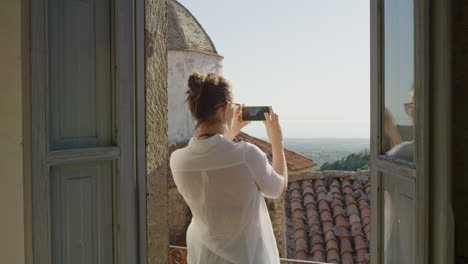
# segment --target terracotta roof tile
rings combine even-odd
[[[308,248],[306,237],[302,236],[296,239],[296,254],[301,251],[307,254]]]
[[[348,253],[350,252],[346,253],[343,253],[341,254],[342,258],[341,264],[351,264],[355,263],[353,261],[353,257],[352,253]]]
[[[291,203],[291,208],[292,212],[296,211],[297,210],[302,210],[303,206],[302,208],[302,204],[301,201],[295,201]]]
[[[289,184],[289,188],[291,191],[295,190],[299,190],[301,189],[299,183],[297,182],[293,182]]]
[[[317,200],[318,202],[325,201],[326,203],[326,193],[324,192],[316,192],[318,193],[317,196]]]
[[[350,233],[349,232],[348,227],[335,227],[334,230],[335,234],[341,239],[345,238],[349,238],[350,237]]]
[[[347,205],[348,205],[352,204],[357,205],[357,203],[354,197],[350,194],[345,194],[345,200]]]
[[[306,207],[310,204],[316,205],[316,201],[313,195],[312,195],[308,193],[304,195],[304,206],[306,206]]]
[[[312,260],[314,261],[321,262],[325,262],[325,254],[321,251],[314,251],[312,254]]]
[[[306,221],[306,218],[303,211],[301,210],[296,210],[295,212],[294,210],[292,217],[293,215],[293,219],[296,219],[294,220],[299,219],[305,221]]]
[[[368,249],[368,246],[363,236],[359,235],[360,236],[356,236],[354,237],[355,243],[355,248],[356,250],[363,249]]]
[[[317,243],[313,245],[311,249],[311,252],[317,252],[315,251],[325,252],[325,250],[324,245],[320,243]]]
[[[362,199],[358,201],[359,207],[359,208],[368,207],[369,207],[369,204],[367,199]]]
[[[329,205],[326,200],[321,200],[319,203],[319,212],[321,213],[325,211],[326,211],[330,212],[330,208]]]
[[[350,214],[349,217],[350,224],[353,225],[357,223],[360,223],[361,220],[359,216],[355,214]]]
[[[343,201],[342,203],[341,199],[336,199],[331,202],[331,207],[334,208],[338,206],[343,207]]]
[[[325,195],[326,197],[327,191],[325,187],[326,186],[321,185],[317,185],[315,188],[315,190],[317,194],[322,193],[326,194]]]
[[[355,192],[357,197],[355,197],[359,203],[360,200],[361,201],[368,201],[368,197],[366,193],[362,190],[359,190]]]
[[[327,199],[328,203],[331,203],[336,197],[330,192],[328,192],[326,196],[326,201]]]
[[[303,189],[304,194],[309,194],[313,196],[315,196],[315,192],[313,190],[313,186],[305,186]]]
[[[370,209],[367,205],[367,207],[362,207],[360,210],[361,214],[361,218],[363,219],[366,218],[370,218]]]
[[[343,214],[341,214],[335,217],[336,226],[339,227],[343,227],[347,228],[348,226],[348,225],[345,218]]]
[[[288,219],[292,219],[293,224],[287,225],[287,236],[290,241],[296,241],[296,243],[288,243],[289,257],[301,257],[301,259],[307,259],[324,262],[350,264],[369,263],[369,255],[370,221],[369,183],[359,182],[350,177],[340,178],[326,178],[325,179],[305,180],[291,182],[285,199],[286,215]]]
[[[298,210],[303,210],[302,201],[296,198],[294,199],[291,198],[291,212],[294,212]]]
[[[323,222],[333,222],[333,218],[330,212],[328,211],[322,211],[320,214],[320,218],[323,224]]]
[[[364,236],[364,234],[362,230],[363,228],[361,223],[355,223],[351,225],[351,234],[353,237],[360,236]]]
[[[353,249],[350,241],[349,238],[343,238],[345,239],[341,239],[340,246],[341,254],[348,253],[353,253]]]
[[[318,217],[319,215],[318,210],[316,208],[316,204],[310,203],[306,206],[306,212],[307,218],[314,217]]]
[[[355,236],[355,241],[356,255],[356,259],[358,263],[369,263],[368,244],[364,239],[362,236],[357,236],[356,238]]]
[[[295,254],[295,259],[304,260],[308,259],[307,258],[307,253],[303,251],[300,251]]]
[[[324,240],[322,236],[320,235],[315,235],[311,238],[311,242],[312,246],[314,244],[320,243],[318,244],[324,244]]]
[[[314,215],[309,216],[308,214],[308,221],[307,221],[310,228],[310,230],[315,230],[316,227],[314,226],[318,226],[321,232],[321,223],[319,217],[320,216]],[[311,234],[312,236],[312,233]]]
[[[334,263],[338,263],[340,262],[340,258],[339,255],[338,250],[334,249],[333,250],[327,251],[327,262]]]
[[[370,262],[369,257],[368,250],[366,249],[357,249],[356,252],[357,250],[356,256],[357,254],[356,259],[358,263],[368,263]]]
[[[334,228],[334,226],[332,222],[322,222],[323,233],[324,231],[325,235],[327,232],[332,232]]]
[[[369,198],[371,191],[371,187],[369,183],[367,183],[364,185],[365,191],[365,192]]]
[[[312,225],[309,230],[309,237],[314,237],[316,235],[322,235],[322,230],[320,225],[319,225],[320,223],[319,221],[319,224],[315,225]]]
[[[325,187],[324,186],[324,183],[322,179],[318,179],[314,181],[313,180],[313,184],[315,188],[317,188],[321,186]],[[311,182],[312,184],[312,181]]]
[[[353,184],[353,189],[356,190],[363,190],[363,188],[362,184],[358,181],[354,181]]]
[[[332,248],[334,249],[338,249],[338,244],[336,240],[336,236],[335,236],[334,232],[327,232],[324,237],[325,237],[327,251]]]
[[[340,193],[339,186],[331,186],[330,188],[330,192],[334,194]]]
[[[292,198],[297,197],[302,197],[302,195],[299,189],[293,189],[291,192],[291,196]]]
[[[306,189],[307,187],[311,187],[312,189],[312,193],[313,191],[313,184],[309,181],[303,181],[302,184],[302,186],[305,194],[307,192]]]

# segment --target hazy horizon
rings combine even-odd
[[[325,1],[309,0],[298,0],[293,2],[260,0],[252,1],[243,0],[233,1],[206,0],[202,1],[180,0],[197,19],[211,38],[219,54],[223,56],[223,74],[233,85],[236,102],[248,105],[272,105],[275,111],[279,113],[285,138],[370,138],[370,88],[369,0],[348,1],[344,0]],[[266,137],[263,124],[254,123],[245,128],[245,132],[258,137]]]

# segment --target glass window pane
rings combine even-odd
[[[384,84],[385,108],[383,120],[384,125],[383,148],[387,155],[395,157],[404,160],[413,162],[414,144],[414,114],[414,27],[413,0],[386,0],[384,7],[384,79]]]

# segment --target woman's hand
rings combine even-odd
[[[270,113],[264,113],[265,117],[266,120],[264,122],[266,129],[268,137],[272,145],[273,146],[277,145],[281,145],[282,147],[283,141],[283,137],[281,128],[279,122],[279,116],[275,112],[274,113],[272,108],[270,105]]]
[[[239,105],[234,104],[230,104],[226,112],[226,119],[228,122],[228,132],[226,138],[230,140],[232,140],[240,133],[241,129],[250,123],[249,121],[243,121],[241,115],[244,105],[239,106]]]

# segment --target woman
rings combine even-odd
[[[233,139],[248,122],[242,122],[240,114],[242,108],[232,102],[232,89],[228,81],[220,75],[213,73],[205,75],[194,73],[189,77],[188,84],[189,88],[187,102],[190,110],[197,123],[194,135],[186,148],[175,151],[171,156],[170,164],[176,186],[190,208],[193,216],[187,231],[188,264],[279,264],[279,255],[264,197],[276,199],[283,196],[287,186],[287,169],[284,155],[282,134],[277,115],[270,107],[270,114],[265,114],[265,127],[272,146],[273,156],[273,166],[270,165],[265,154],[256,146],[246,142],[234,143]]]

